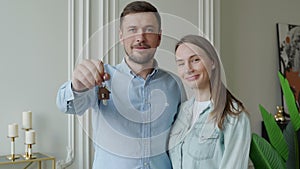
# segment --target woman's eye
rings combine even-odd
[[[179,62],[181,63],[177,63],[178,68],[179,67],[181,67],[185,64],[183,63]]]
[[[192,60],[193,63],[197,63],[201,60],[198,58],[196,58]]]

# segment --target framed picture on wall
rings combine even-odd
[[[277,23],[278,44],[279,54],[279,67],[280,71],[289,82],[290,85],[293,92],[299,109],[300,101],[300,25],[289,24]],[[282,99],[283,105],[286,109],[286,107],[283,95],[282,94]]]

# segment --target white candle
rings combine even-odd
[[[28,130],[30,131],[25,131],[25,144],[35,144],[35,140],[36,134],[34,130]]]
[[[23,123],[23,128],[26,129],[31,129],[32,127],[32,112],[30,111],[26,111],[28,112],[23,112],[23,119],[22,117]]]
[[[18,124],[14,123],[13,124],[9,124],[8,127],[8,137],[18,137]]]

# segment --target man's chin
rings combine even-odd
[[[133,62],[140,64],[147,64],[154,58],[152,57],[147,56],[149,55],[144,56],[146,55],[136,54],[134,55],[132,55],[128,57],[130,61],[131,60]]]
[[[150,55],[151,51],[152,50],[147,49],[143,49],[141,50],[133,50],[132,55],[134,56],[141,57]]]

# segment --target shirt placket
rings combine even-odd
[[[150,169],[150,165],[151,145],[151,104],[149,101],[150,100],[149,96],[149,86],[147,81],[145,81],[145,83],[143,87],[143,109],[145,114],[143,115],[144,119],[142,125],[142,155],[143,155],[141,159],[142,161],[143,169]]]

